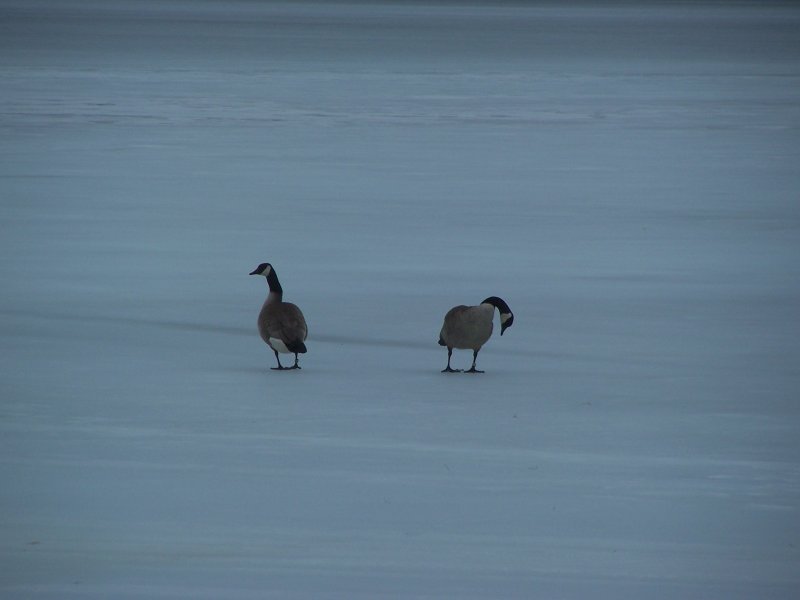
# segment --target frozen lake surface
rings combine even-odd
[[[298,598],[788,599],[800,596],[800,9],[790,4],[626,4],[618,5],[325,3],[0,0],[0,595],[4,598]],[[479,356],[480,376],[441,374],[447,355],[436,343],[443,315],[452,305],[477,303],[488,295],[501,295],[515,312],[515,326],[491,339]],[[276,266],[287,298],[303,307],[311,331],[302,371],[278,373],[254,326],[267,286],[247,273],[264,260]],[[470,352],[455,351],[454,366],[469,366]]]

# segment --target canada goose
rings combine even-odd
[[[461,370],[451,368],[450,363],[453,348],[473,349],[473,358],[472,367],[466,373],[484,373],[476,369],[476,361],[478,353],[482,346],[490,337],[493,330],[493,318],[495,307],[500,311],[501,336],[507,328],[513,324],[514,317],[507,303],[499,297],[493,296],[483,300],[478,306],[468,306],[462,305],[456,306],[449,310],[445,316],[438,343],[448,348],[448,358],[447,367],[441,372],[461,372]]]
[[[268,263],[262,263],[249,275],[261,275],[265,277],[269,286],[269,292],[259,314],[257,322],[259,332],[261,337],[274,352],[279,365],[272,370],[300,369],[298,362],[298,353],[308,352],[304,343],[307,336],[307,324],[301,311],[295,304],[282,301],[283,291],[274,268]],[[295,362],[293,367],[283,367],[280,362],[279,353],[295,353]]]

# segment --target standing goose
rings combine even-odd
[[[249,275],[261,275],[265,277],[269,286],[269,293],[260,311],[257,322],[259,332],[261,337],[275,353],[278,364],[273,370],[296,369],[302,368],[298,365],[298,354],[308,352],[304,343],[307,336],[307,325],[301,310],[295,304],[282,301],[283,291],[274,269],[269,263],[262,263]],[[294,353],[295,357],[294,367],[283,367],[280,362],[279,353]]]
[[[441,372],[460,372],[461,370],[451,369],[450,362],[453,348],[473,350],[473,358],[472,367],[466,373],[484,373],[476,369],[476,361],[478,353],[482,346],[490,337],[493,330],[493,318],[495,307],[500,311],[501,336],[507,328],[513,324],[514,317],[507,303],[499,297],[493,296],[483,300],[478,306],[468,306],[462,305],[456,306],[449,310],[445,316],[438,343],[448,348],[448,358],[447,367]]]

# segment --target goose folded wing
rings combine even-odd
[[[279,315],[269,323],[269,332],[270,336],[281,340],[288,344],[295,342],[301,342],[305,340],[307,335],[307,328],[305,320],[301,311],[295,305],[285,305]]]

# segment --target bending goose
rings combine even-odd
[[[304,343],[307,336],[307,326],[303,313],[295,304],[282,301],[283,291],[274,268],[268,263],[262,263],[249,275],[261,275],[265,277],[269,286],[269,293],[262,307],[257,320],[258,330],[261,337],[274,352],[279,365],[272,370],[300,369],[298,362],[298,354],[308,352]],[[295,357],[294,367],[282,367],[279,357],[279,353],[294,353]]]
[[[513,324],[514,317],[507,303],[499,297],[493,296],[483,300],[478,306],[468,306],[462,305],[456,306],[449,310],[445,316],[438,343],[448,348],[448,358],[447,367],[441,372],[460,372],[460,369],[451,369],[450,362],[453,348],[473,350],[473,358],[472,367],[466,373],[484,373],[476,369],[476,361],[478,353],[483,345],[490,337],[493,330],[493,318],[495,307],[500,311],[501,336],[507,328]]]

